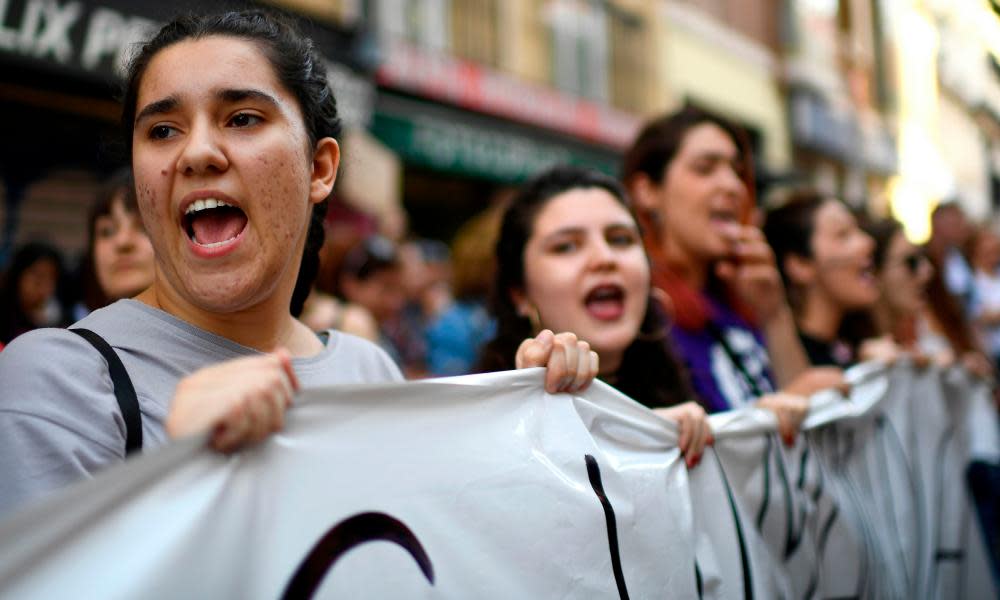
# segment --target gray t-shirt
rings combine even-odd
[[[20,336],[0,353],[0,515],[27,501],[92,474],[107,465],[123,461],[125,454],[125,425],[118,406],[105,359],[93,346],[75,334],[62,329],[39,329]],[[103,337],[119,355],[134,385],[142,415],[143,447],[146,451],[166,443],[165,421],[176,385],[181,378],[201,368],[230,359],[261,354],[259,352],[193,326],[162,311],[133,300],[123,300],[92,313],[73,326],[90,329]],[[323,351],[312,357],[293,359],[293,366],[303,388],[340,384],[399,381],[404,378],[390,358],[377,346],[356,336],[330,331]]]

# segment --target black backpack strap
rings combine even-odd
[[[143,442],[140,411],[137,396],[131,380],[123,364],[115,351],[101,336],[90,330],[81,328],[73,328],[68,330],[83,338],[102,354],[108,365],[116,399],[123,417],[126,429],[126,456],[142,449]]]

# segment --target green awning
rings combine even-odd
[[[518,183],[555,164],[570,164],[592,168],[613,176],[617,175],[618,155],[614,151],[592,146],[583,142],[535,130],[529,127],[448,107],[381,93],[371,128],[373,134],[398,154],[407,163],[434,170],[466,176],[481,177],[503,183]]]

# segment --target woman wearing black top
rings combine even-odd
[[[813,191],[801,191],[791,195],[783,205],[768,212],[763,230],[775,254],[795,316],[800,338],[813,366],[845,367],[857,361],[857,349],[843,329],[851,323],[854,312],[870,309],[879,300],[879,291],[873,268],[874,241],[859,226],[855,218],[841,201]]]

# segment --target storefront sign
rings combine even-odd
[[[151,37],[162,24],[177,14],[200,7],[193,4],[134,3],[123,0],[106,0],[99,4],[78,0],[0,0],[0,62],[5,58],[80,78],[114,83],[122,76],[127,60],[138,44]],[[342,35],[329,29],[310,26],[308,32],[328,59],[327,63],[331,84],[338,101],[338,107],[345,126],[366,127],[370,124],[375,94],[374,84],[365,75],[346,65],[356,62],[349,54],[351,43],[349,34]]]
[[[442,114],[441,107],[429,107],[425,103],[409,102],[403,104],[383,102],[373,119],[372,133],[395,151],[407,162],[434,170],[510,183],[521,182],[547,167],[557,164],[573,164],[593,168],[614,176],[618,165],[614,154],[556,142],[512,128],[508,123],[503,127],[486,123],[488,119],[447,108],[448,114]]]
[[[606,106],[567,95],[545,86],[531,84],[505,74],[489,70],[477,64],[441,54],[437,54],[397,41],[391,41],[385,45],[385,58],[376,75],[380,84],[465,108],[564,133],[617,148],[624,148],[631,143],[638,131],[641,122],[636,117]]]
[[[132,44],[150,36],[158,26],[157,21],[116,8],[77,1],[45,0],[0,0],[0,53],[21,59],[94,75],[101,79],[112,79],[119,74]]]

